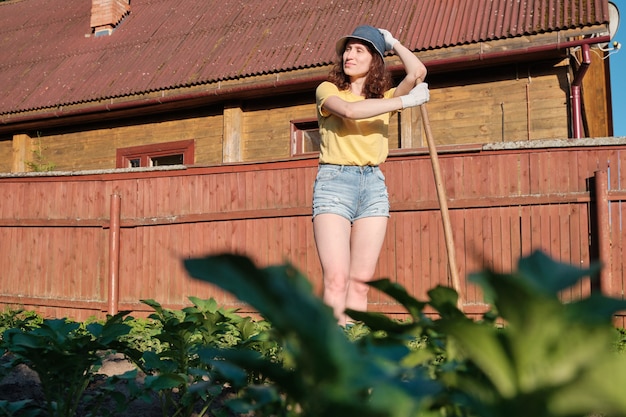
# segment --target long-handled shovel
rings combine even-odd
[[[454,242],[453,237],[449,214],[446,194],[442,179],[437,152],[434,142],[427,111],[425,103],[420,106],[422,120],[426,136],[434,177],[440,208],[443,224],[444,234],[448,258],[448,265],[452,280],[453,287],[459,295],[458,304],[460,308],[463,304],[462,299],[463,299],[456,261]]]

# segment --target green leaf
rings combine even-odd
[[[35,401],[30,399],[25,399],[27,400],[15,401],[0,400],[0,416],[18,416],[22,417],[33,416],[39,414],[39,409],[38,411]]]
[[[535,251],[530,256],[521,258],[518,263],[518,271],[525,279],[537,289],[547,294],[556,296],[559,292],[572,286],[581,279],[588,276],[593,276],[599,272],[600,268],[600,264],[594,264],[588,269],[583,269],[567,264],[554,261],[544,253],[540,251]]]
[[[152,351],[145,351],[142,356],[142,359],[144,363],[146,368],[150,370],[159,370],[159,371],[163,370],[164,362],[158,354]]]
[[[237,414],[247,414],[257,410],[259,410],[268,405],[275,404],[280,404],[281,401],[280,394],[276,392],[276,387],[252,385],[246,389],[241,398],[228,399],[226,402],[228,408]]]
[[[347,309],[346,314],[353,319],[361,322],[369,328],[373,330],[381,330],[389,333],[396,334],[405,333],[411,329],[412,329],[418,326],[414,323],[401,323],[386,316],[380,313],[370,312],[365,312]]]
[[[225,378],[229,381],[233,383],[235,387],[242,387],[246,385],[248,375],[246,371],[239,366],[237,366],[232,363],[224,361],[214,360],[210,363],[216,371]]]
[[[5,332],[3,336],[8,347],[10,351],[17,353],[21,353],[26,348],[36,349],[41,348],[45,348],[46,343],[43,339],[36,336],[36,335],[25,333],[20,329],[10,329]]]
[[[429,304],[439,312],[442,317],[457,317],[461,319],[466,316],[458,308],[458,293],[452,288],[441,286],[437,286],[427,292],[430,298]]]
[[[398,284],[393,282],[388,279],[382,279],[369,282],[368,285],[381,291],[400,303],[410,314],[415,321],[420,318],[426,303],[417,300],[407,292],[405,288]]]
[[[101,323],[94,322],[86,325],[86,330],[93,335],[93,336],[98,337],[100,336],[104,327]]]
[[[575,378],[555,392],[548,401],[549,409],[556,415],[561,416],[576,415],[580,416],[593,415],[626,415],[626,397],[623,390],[626,385],[626,357],[622,355],[606,354],[594,358],[583,371],[578,373]]]
[[[121,323],[107,323],[103,328],[100,337],[100,343],[106,346],[126,335],[130,333],[131,329],[127,324]]]
[[[407,367],[412,368],[420,366],[423,366],[436,358],[435,354],[431,350],[425,349],[418,349],[410,352],[402,359],[402,364]]]
[[[626,300],[607,297],[599,293],[592,293],[590,296],[584,299],[566,304],[565,308],[567,313],[574,320],[582,320],[589,324],[607,324],[612,323],[613,316],[618,312],[626,310]]]
[[[173,389],[179,387],[187,382],[185,377],[179,374],[173,373],[165,373],[154,376],[154,375],[146,376],[145,381],[145,386],[150,389],[157,392],[160,391]]]
[[[457,340],[464,352],[491,381],[502,397],[512,398],[517,392],[515,371],[511,365],[510,359],[498,336],[498,330],[492,327],[473,322],[469,320],[451,319],[453,320],[442,320],[439,324],[441,329]]]
[[[215,299],[212,298],[208,299],[202,299],[192,296],[188,296],[189,300],[201,311],[213,313],[217,312],[219,308]]]

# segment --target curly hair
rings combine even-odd
[[[391,75],[387,69],[381,56],[372,46],[367,43],[363,43],[368,49],[372,56],[372,62],[366,78],[364,94],[366,98],[380,98],[384,97],[384,93],[388,90],[393,87],[393,81]],[[343,60],[341,55],[329,73],[328,80],[337,86],[341,90],[347,90],[350,86],[350,78],[345,73],[343,69]]]

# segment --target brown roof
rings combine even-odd
[[[219,1],[205,0],[132,0],[130,13],[110,36],[92,36],[90,25],[90,0],[15,0],[0,4],[0,115],[40,109],[50,109],[74,104],[210,83],[260,74],[275,73],[325,65],[334,60],[334,41],[362,23],[386,28],[413,50],[418,51],[602,24],[608,21],[607,0],[434,0],[423,1],[389,0],[260,0]]]

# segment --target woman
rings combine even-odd
[[[336,50],[340,60],[329,75],[329,80],[319,85],[316,91],[317,111],[321,140],[318,174],[315,181],[313,199],[313,226],[315,240],[323,272],[324,291],[323,299],[331,307],[340,325],[346,326],[345,308],[363,311],[367,309],[368,281],[372,280],[385,235],[389,211],[389,201],[384,177],[378,166],[386,159],[388,152],[388,127],[391,114],[404,108],[417,106],[429,101],[429,92],[426,84],[422,82],[426,75],[426,68],[418,58],[387,31],[369,26],[358,26],[352,34],[338,40]],[[387,51],[394,51],[403,63],[406,75],[396,88],[392,88],[391,77],[385,67],[383,54]]]

